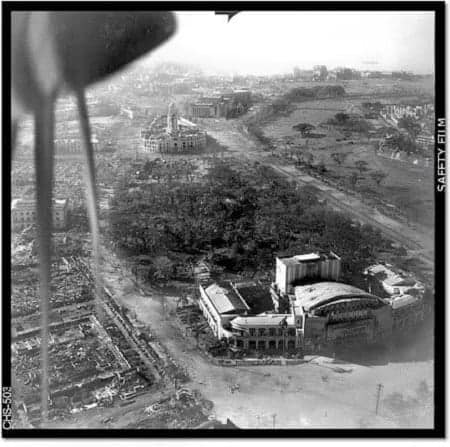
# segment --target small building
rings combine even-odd
[[[36,199],[13,199],[11,206],[11,223],[13,231],[19,231],[27,227],[36,223]],[[69,203],[68,199],[54,199],[52,209],[54,230],[61,230],[67,228],[68,219]]]
[[[415,289],[419,292],[424,292],[424,286],[412,276],[394,272],[391,268],[383,264],[376,264],[365,269],[364,274],[379,280],[385,292],[391,296],[396,295],[402,295],[409,292],[411,289]]]
[[[323,81],[327,80],[328,75],[328,71],[326,66],[324,65],[317,65],[313,67],[313,80],[316,81]]]
[[[80,138],[60,138],[54,140],[55,148],[55,154],[63,156],[80,156],[83,152],[83,143]],[[91,138],[91,143],[94,150],[97,150],[99,146],[99,141],[96,135],[94,133]]]
[[[209,282],[211,277],[211,270],[209,266],[203,261],[202,261],[193,267],[193,271],[194,277],[197,281],[202,283],[205,282]]]
[[[210,102],[205,102],[200,100],[199,102],[193,103],[189,105],[189,110],[188,115],[194,118],[211,118],[217,116],[216,105]]]
[[[389,295],[386,301],[392,307],[393,326],[393,330],[401,330],[413,327],[425,318],[425,308],[423,296],[425,291],[425,287],[411,275],[406,275],[395,272],[384,264],[377,264],[367,268],[364,272],[369,278],[377,280],[385,292]]]
[[[435,141],[434,135],[432,133],[422,132],[416,137],[416,142],[425,149],[429,148],[430,147],[434,147]]]
[[[253,351],[293,351],[302,348],[303,341],[301,332],[298,332],[292,315],[286,314],[280,314],[262,313],[264,314],[253,316],[240,316],[233,319],[230,323],[231,340],[230,341],[231,346],[242,349]]]

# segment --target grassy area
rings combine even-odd
[[[293,157],[294,162],[297,158],[306,160],[313,166],[320,166],[322,176],[338,186],[351,189],[373,203],[374,207],[378,206],[387,214],[403,216],[409,221],[430,228],[434,227],[434,210],[433,167],[390,159],[379,155],[375,151],[379,141],[354,132],[345,134],[339,126],[320,126],[339,112],[350,112],[358,109],[365,98],[352,99],[344,97],[333,99],[307,101],[295,105],[295,109],[291,114],[279,116],[262,127],[264,137],[272,143],[274,155]],[[304,137],[292,127],[299,123],[307,123],[316,126],[314,133],[320,134],[319,138]],[[385,176],[380,183],[373,179],[373,172],[383,172]],[[340,164],[333,158],[336,153],[345,154]],[[379,120],[369,120],[371,125],[375,127],[383,125]],[[357,175],[357,180],[353,182],[352,175]]]

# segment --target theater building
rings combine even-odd
[[[206,287],[200,284],[200,294],[199,305],[215,335],[220,339],[227,339],[228,345],[237,349],[249,352],[282,353],[318,353],[324,348],[334,349],[340,346],[383,344],[389,340],[395,327],[403,321],[417,322],[417,311],[420,301],[418,297],[404,294],[385,299],[354,286],[336,281],[340,274],[340,259],[335,253],[323,254],[313,253],[311,254],[276,259],[277,270],[275,283],[270,287],[251,281],[223,284],[214,283]],[[280,302],[283,298],[288,302],[281,312]]]
[[[362,344],[368,344],[382,342],[392,334],[392,308],[386,301],[378,297],[353,286],[336,282],[319,282],[307,285],[295,287],[295,297],[292,301],[292,310],[296,320],[303,319],[303,328],[305,349],[312,349],[321,346],[326,346],[357,343]]]

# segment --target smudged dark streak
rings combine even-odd
[[[11,124],[11,160],[12,160],[14,156],[14,152],[16,144],[16,142],[18,131],[18,124],[17,120],[13,120]]]
[[[57,91],[64,86],[76,94],[80,118],[81,130],[84,142],[86,197],[92,238],[94,274],[96,290],[97,313],[100,308],[98,293],[101,285],[99,271],[100,262],[97,198],[95,187],[95,168],[88,114],[84,94],[84,87],[113,73],[164,42],[176,31],[176,20],[171,12],[160,12],[129,14],[78,12],[63,13],[54,11],[32,17],[33,12],[19,12],[12,15],[12,78],[13,104],[16,114],[31,112],[34,116],[35,128],[35,139],[36,197],[40,283],[39,290],[41,321],[41,427],[45,426],[48,416],[49,388],[48,368],[49,364],[48,351],[50,304],[49,300],[51,274],[52,190],[54,159],[54,110]],[[44,57],[35,53],[41,47],[30,45],[32,26],[39,36],[46,38],[42,48]],[[12,123],[12,154],[15,148],[18,122],[16,116]],[[46,84],[49,63],[54,77]],[[107,34],[112,25],[115,32],[120,25],[120,33]]]
[[[49,338],[48,329],[50,306],[49,298],[50,292],[51,266],[51,232],[53,224],[52,217],[52,193],[54,154],[54,109],[55,97],[43,97],[40,110],[34,112],[35,128],[35,157],[37,198],[38,248],[40,263],[39,273],[40,277],[39,295],[40,299],[41,329],[41,424],[45,423],[48,416],[48,401],[49,393],[48,368],[49,364],[48,351],[48,342]]]
[[[100,247],[98,219],[98,214],[96,182],[94,152],[91,138],[92,138],[87,107],[85,99],[85,95],[83,90],[78,90],[76,93],[80,122],[81,130],[83,141],[83,152],[85,160],[84,167],[84,174],[86,186],[86,198],[88,214],[92,240],[93,275],[95,279],[95,298],[97,314],[101,312],[99,298],[99,293],[101,293],[100,264]]]

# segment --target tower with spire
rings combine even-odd
[[[179,129],[178,124],[178,112],[176,106],[174,102],[171,102],[168,109],[167,120],[167,125],[166,132],[169,134],[173,134],[177,133]]]

